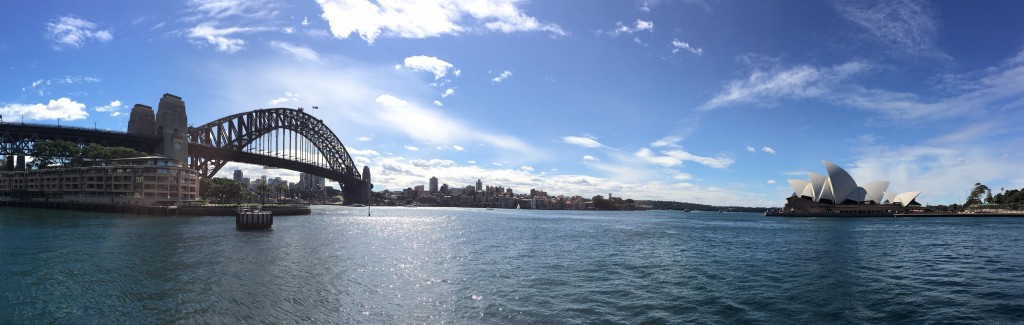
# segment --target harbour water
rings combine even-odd
[[[508,323],[535,324],[643,323],[1024,323],[1024,218],[767,218],[757,214],[666,211],[612,212],[407,208],[367,208],[315,207],[312,216],[275,217],[272,231],[237,231],[231,217],[158,217],[10,208],[0,209],[0,323],[396,323]]]

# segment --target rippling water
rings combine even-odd
[[[497,323],[934,323],[1024,323],[1024,218],[881,218],[835,219],[766,218],[757,214],[666,212],[583,212],[418,208],[374,208],[370,217],[365,208],[315,207],[313,216],[277,217],[272,231],[236,232],[231,217],[151,217],[8,208],[0,209],[0,323],[50,322],[61,323]]]

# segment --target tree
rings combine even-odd
[[[285,193],[288,189],[288,186],[286,182],[279,182],[275,184],[274,184],[273,188],[275,192],[277,192],[279,198],[282,197],[286,196]]]
[[[78,157],[81,153],[81,149],[75,144],[69,141],[57,140],[44,141],[36,142],[33,148],[35,152],[34,158],[30,165],[38,169],[43,169],[53,165],[66,165],[70,163],[73,158]]]
[[[102,160],[141,157],[148,154],[130,148],[120,147],[105,147],[94,143],[88,145],[82,149],[82,157],[86,159],[97,159]]]
[[[204,178],[200,180],[200,196],[214,203],[238,203],[242,201],[246,198],[249,191],[247,187],[240,182],[225,178],[214,178],[210,179]]]
[[[976,204],[980,204],[982,196],[983,195],[987,194],[987,201],[991,201],[991,190],[987,186],[980,183],[976,183],[972,189],[964,206],[968,206]]]
[[[261,180],[257,180],[254,182],[257,182],[256,188],[259,194],[261,204],[264,203],[264,200],[266,196],[267,191],[271,188],[270,187],[265,181]]]

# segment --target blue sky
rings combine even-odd
[[[556,194],[593,196],[599,194],[715,204],[780,205],[791,192],[786,179],[806,179],[805,171],[823,172],[822,159],[844,166],[857,181],[890,180],[889,192],[922,191],[919,202],[942,204],[961,201],[969,187],[979,181],[994,189],[1023,187],[1024,55],[1024,2],[1014,1],[600,1],[449,0],[408,5],[403,1],[328,0],[306,1],[181,0],[177,1],[54,1],[6,2],[0,6],[0,112],[6,120],[125,129],[132,104],[155,106],[164,92],[184,98],[191,123],[196,126],[227,115],[263,107],[309,107],[337,134],[359,164],[371,166],[376,191],[425,184],[431,175],[452,186],[466,186],[482,178],[485,184],[510,187],[521,193],[535,187]],[[297,180],[297,173],[231,164],[253,177],[264,174]]]

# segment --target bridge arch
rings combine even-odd
[[[347,203],[365,203],[369,196],[371,186],[368,173],[360,174],[346,148],[334,133],[319,119],[301,110],[286,108],[268,108],[235,114],[215,120],[198,127],[190,127],[188,133],[189,166],[198,171],[202,177],[212,177],[229,161],[240,162],[287,169],[323,177],[340,183]]]

